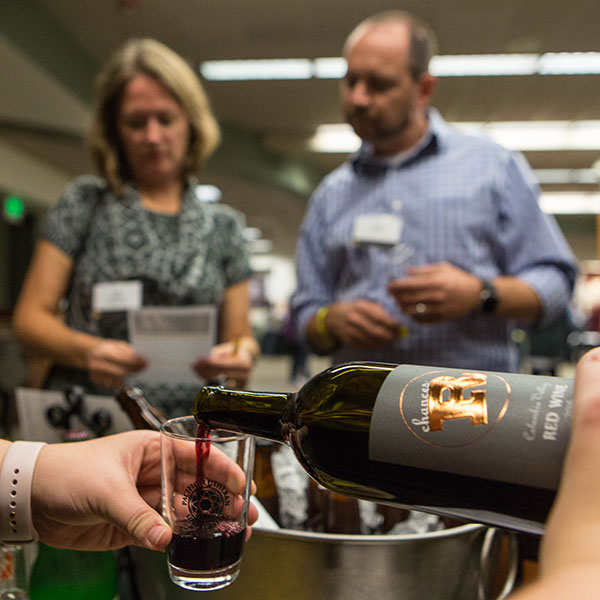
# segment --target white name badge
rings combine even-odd
[[[131,281],[103,282],[94,284],[92,291],[92,310],[97,313],[136,310],[142,306],[142,297],[143,293],[142,282],[138,280]]]
[[[395,245],[399,243],[402,236],[403,222],[401,218],[393,214],[369,214],[357,216],[354,221],[353,236],[354,243],[361,244],[372,244]]]

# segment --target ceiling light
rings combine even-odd
[[[539,201],[540,206],[545,213],[550,214],[600,214],[600,194],[593,192],[553,192],[541,194]]]
[[[433,56],[430,62],[430,71],[433,75],[441,77],[448,76],[488,76],[511,75],[532,75],[536,73],[536,66],[539,56],[535,54],[490,54],[488,55],[453,55]]]
[[[242,234],[245,241],[252,242],[261,239],[263,234],[260,228],[247,226],[242,230]]]
[[[259,239],[247,243],[246,247],[249,254],[268,254],[272,252],[273,246],[273,241],[266,239]]]
[[[312,61],[308,59],[266,59],[262,60],[232,60],[203,62],[200,67],[200,72],[205,79],[226,81],[237,80],[252,80],[307,79],[312,77],[313,73]]]
[[[568,53],[564,52],[562,53],[546,53],[539,58],[537,72],[544,75],[600,74],[600,52],[580,52]]]
[[[202,184],[200,185],[196,185],[194,192],[196,197],[201,201],[208,202],[217,202],[221,199],[222,195],[221,190],[217,187],[213,185],[209,184]]]
[[[533,169],[534,176],[539,183],[543,185],[571,185],[575,184],[584,185],[588,184],[597,185],[600,181],[600,174],[594,168],[586,169],[572,169],[556,168],[554,169]]]
[[[432,57],[430,64],[431,73],[439,77],[478,76],[572,75],[600,74],[600,52],[558,52],[560,53],[530,54],[441,55]],[[227,81],[326,78],[342,78],[346,72],[346,60],[340,56],[331,58],[299,59],[219,60],[202,62],[200,66],[201,75],[207,80]]]
[[[457,122],[453,124],[458,128],[467,131],[476,132],[489,136],[500,144],[510,149],[525,151],[574,150],[600,150],[600,121],[595,121],[543,121],[470,123],[466,122]]]
[[[325,124],[317,127],[316,132],[308,143],[309,150],[322,153],[342,153],[355,152],[359,148],[361,141],[350,126],[345,124]]]
[[[600,150],[600,120],[592,121],[567,121],[483,122],[456,122],[452,124],[461,130],[470,133],[485,135],[493,139],[500,144],[510,149],[522,151],[583,150]],[[346,153],[356,151],[360,145],[360,140],[348,124],[325,124],[318,127],[315,134],[309,141],[308,146],[311,151],[326,153]]]
[[[314,60],[314,76],[317,78],[330,78],[339,79],[345,76],[347,69],[347,64],[345,59],[340,57],[335,57],[331,58],[318,58]]]

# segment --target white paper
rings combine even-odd
[[[142,305],[142,282],[138,280],[133,280],[129,281],[101,282],[94,284],[92,290],[92,310],[97,313],[108,312],[135,310],[139,309]]]
[[[148,363],[147,368],[131,377],[137,382],[151,382],[197,384],[203,380],[192,370],[193,363],[199,358],[208,355],[216,339],[216,330],[217,312],[215,306],[191,306],[187,307],[146,307],[128,313],[128,322],[130,342],[138,353],[144,356]]]

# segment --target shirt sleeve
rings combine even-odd
[[[245,241],[242,232],[244,225],[244,216],[239,212],[229,207],[227,211],[223,216],[224,239],[226,243],[223,259],[223,271],[225,275],[225,282],[226,287],[234,285],[246,279],[252,275],[252,269],[250,263]]]
[[[323,204],[326,194],[324,188],[319,188],[312,196],[299,233],[296,251],[296,264],[297,286],[291,300],[291,307],[299,338],[305,339],[307,324],[319,307],[329,304],[335,300],[335,266],[329,264],[325,241],[327,226]]]
[[[68,185],[57,204],[50,209],[41,228],[40,237],[53,244],[73,259],[78,255],[82,248],[88,233],[90,223],[99,192],[98,185],[89,180],[80,178]]]
[[[542,306],[541,324],[550,323],[562,315],[569,305],[574,287],[577,271],[576,261],[571,250],[554,218],[543,213],[539,206],[537,185],[533,181],[533,176],[524,162],[517,156],[511,156],[508,161],[499,186],[500,205],[498,240],[502,249],[502,274],[518,277],[531,286],[538,296]]]

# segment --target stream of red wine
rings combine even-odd
[[[201,489],[204,478],[204,465],[209,456],[210,450],[210,429],[198,424],[196,434],[197,439],[196,442],[196,482],[199,488]]]

